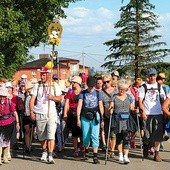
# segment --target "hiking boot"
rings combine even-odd
[[[93,163],[96,164],[100,164],[100,162],[97,157],[94,157],[93,159]]]
[[[146,159],[148,156],[148,145],[143,145],[143,155]]]
[[[162,160],[159,155],[160,154],[155,154],[154,159],[154,161],[159,162],[163,161]]]

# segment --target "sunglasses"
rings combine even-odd
[[[106,81],[103,81],[103,84],[110,83],[110,80]]]

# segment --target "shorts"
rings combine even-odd
[[[106,140],[108,137],[109,125],[110,121],[111,120],[105,117],[104,122],[104,130]],[[109,136],[112,138],[116,138],[116,136],[113,129],[111,127],[110,131],[110,135]]]
[[[24,116],[23,119],[23,126],[28,125],[32,125],[32,123],[35,127],[35,122],[31,121],[30,116]]]
[[[154,145],[154,142],[162,142],[163,140],[164,129],[163,126],[163,115],[148,115],[148,117],[146,121],[143,121],[144,128],[144,132],[143,143],[147,145],[150,144],[150,145]]]
[[[71,115],[73,114],[68,114],[67,125],[67,126],[71,132],[73,137],[82,137],[82,132],[81,128],[77,126],[77,116]]]
[[[36,114],[36,122],[37,132],[38,138],[40,141],[49,140],[55,140],[55,135],[57,127],[57,115],[52,115],[48,118],[46,114]]]

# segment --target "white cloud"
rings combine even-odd
[[[82,7],[78,7],[80,8],[75,8],[67,9],[65,10],[67,17],[67,19],[63,19],[62,22],[63,26],[65,30],[65,33],[84,34],[84,35],[87,34],[100,34],[106,32],[111,32],[113,28],[113,21],[114,15],[113,17],[113,12],[107,9],[102,7],[95,10],[90,10],[86,8]]]

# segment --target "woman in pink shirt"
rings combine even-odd
[[[8,95],[9,97],[8,89],[4,88],[5,87],[0,87],[0,166],[2,163],[1,161],[2,149],[4,149],[3,159],[3,163],[7,164],[8,162],[9,164],[8,157],[8,153],[10,149],[10,139],[12,135],[13,129],[13,116],[15,117],[16,123],[16,129],[19,130],[19,121],[17,113],[15,108],[15,104],[11,102],[7,98]]]

